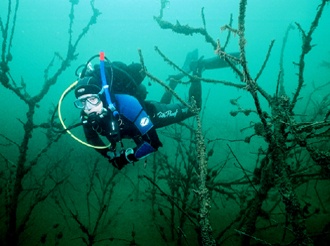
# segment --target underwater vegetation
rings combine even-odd
[[[51,96],[49,91],[58,85],[59,79],[78,57],[80,46],[98,20],[101,13],[95,6],[94,0],[90,0],[90,16],[82,28],[76,27],[75,22],[79,1],[70,1],[66,50],[55,52],[44,72],[41,89],[34,95],[28,92],[29,82],[22,77],[20,83],[12,75],[17,67],[12,66],[16,35],[19,1],[10,0],[0,17],[1,39],[0,82],[2,91],[10,92],[10,100],[23,105],[24,117],[14,116],[18,119],[14,127],[0,129],[0,245],[156,245],[205,245],[328,245],[330,241],[330,197],[329,193],[330,175],[330,81],[310,82],[305,75],[311,65],[307,58],[314,48],[313,38],[325,13],[329,10],[329,0],[321,0],[316,3],[315,13],[307,30],[298,22],[290,24],[284,34],[277,78],[264,78],[275,85],[275,90],[266,90],[261,82],[274,48],[274,41],[270,41],[269,47],[264,56],[264,60],[255,76],[251,73],[250,62],[247,52],[247,0],[240,0],[238,6],[238,24],[234,25],[233,17],[220,29],[227,34],[227,40],[215,40],[207,28],[207,16],[201,11],[202,27],[196,28],[188,24],[173,23],[165,19],[166,7],[171,1],[160,1],[160,12],[154,19],[161,29],[185,35],[188,41],[192,35],[200,35],[218,57],[226,60],[237,79],[233,81],[217,78],[197,77],[186,72],[156,46],[155,50],[167,65],[174,68],[190,80],[199,80],[206,84],[235,88],[237,92],[228,103],[231,108],[228,118],[247,117],[251,123],[234,134],[240,138],[227,139],[220,135],[209,134],[205,127],[207,106],[193,119],[160,131],[174,150],[163,149],[143,163],[130,168],[136,172],[115,170],[77,144],[69,144],[71,140],[59,124],[50,125],[56,107],[52,104],[49,115],[39,115],[38,111],[42,101]],[[284,64],[288,35],[298,35],[300,42],[298,60],[293,64],[296,76],[294,81],[287,81],[284,75],[288,69]],[[186,102],[152,71],[146,68],[150,62],[144,55],[144,50],[138,50],[140,61],[144,67],[144,72],[151,82],[162,86],[182,102]],[[229,42],[237,41],[238,57],[231,56],[226,50]],[[232,145],[235,141],[249,149],[249,153],[240,154]],[[302,92],[307,83],[314,89],[306,96]],[[329,69],[329,59],[318,63],[325,69]],[[252,156],[249,168],[245,164],[247,155]],[[242,102],[244,96],[249,98],[249,104]],[[292,94],[286,87],[295,85]],[[222,128],[222,122],[217,122],[217,127]],[[234,168],[235,175],[227,174]],[[185,84],[184,78],[176,83]]]

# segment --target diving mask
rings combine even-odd
[[[74,103],[75,107],[80,109],[84,109],[88,104],[92,106],[96,106],[100,104],[101,102],[101,100],[98,94],[92,94],[90,95],[81,97],[77,99]]]

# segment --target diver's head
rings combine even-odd
[[[101,92],[102,88],[101,84],[99,81],[92,77],[86,77],[79,79],[75,89],[75,94],[76,98],[78,98],[83,95],[88,94],[97,94]]]
[[[74,103],[76,107],[84,110],[84,112],[88,115],[92,113],[101,114],[103,111],[103,104],[102,99],[100,94],[102,90],[100,84],[97,80],[92,77],[85,77],[79,80],[75,90],[75,95],[77,99]]]

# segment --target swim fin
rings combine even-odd
[[[195,49],[187,54],[183,65],[181,69],[187,73],[190,73],[191,71],[191,65],[192,63],[197,61],[198,59],[198,49]],[[185,75],[184,73],[180,73],[175,75],[171,75],[167,78],[167,82],[169,79],[169,87],[174,90],[175,90],[176,87],[178,83],[178,81],[185,77]],[[169,104],[171,101],[172,97],[172,93],[166,91],[163,95],[161,99],[161,103],[165,103]]]

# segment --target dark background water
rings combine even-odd
[[[182,65],[188,52],[198,48],[200,56],[214,57],[214,48],[199,35],[187,36],[161,29],[152,17],[159,15],[160,2],[155,0],[131,0],[109,1],[95,1],[95,6],[102,13],[78,47],[78,57],[60,77],[36,110],[35,116],[36,124],[49,120],[49,111],[56,105],[61,94],[76,78],[74,70],[93,55],[103,50],[109,59],[122,61],[128,63],[139,61],[138,49],[141,49],[148,71],[164,81],[168,75],[178,73],[167,65],[154,50],[155,45],[178,65]],[[44,71],[50,62],[55,52],[65,57],[68,44],[68,29],[70,6],[69,1],[54,1],[29,0],[20,2],[12,51],[13,59],[10,66],[11,75],[17,81],[25,80],[27,92],[33,95],[39,92],[43,84]],[[315,15],[319,1],[266,1],[257,0],[248,2],[246,16],[246,48],[248,63],[251,74],[256,75],[264,61],[270,42],[276,40],[267,66],[259,81],[259,85],[271,94],[275,92],[279,69],[280,52],[286,29],[291,24],[299,23],[303,29],[308,30]],[[151,216],[151,201],[147,194],[151,186],[146,180],[139,179],[139,175],[151,175],[152,165],[148,164],[145,169],[142,162],[132,167],[127,167],[116,181],[114,192],[110,200],[107,220],[112,221],[100,231],[100,238],[113,237],[128,240],[132,239],[131,231],[136,232],[136,243],[143,245],[172,245],[176,242],[164,242],[160,236],[159,221],[164,220],[161,216],[155,221]],[[64,136],[42,159],[33,169],[35,177],[44,176],[55,161],[64,173],[70,174],[69,181],[62,194],[73,211],[77,211],[82,218],[88,219],[87,207],[91,206],[92,222],[97,210],[92,203],[99,199],[95,196],[90,203],[85,196],[89,172],[97,156],[93,150],[81,145],[68,136]],[[256,116],[246,117],[242,115],[231,117],[229,112],[236,109],[228,100],[240,97],[239,103],[246,108],[254,108],[253,101],[247,92],[224,86],[203,83],[203,128],[207,139],[221,138],[229,140],[242,139],[246,136],[239,130],[258,120]],[[220,28],[228,23],[231,13],[233,17],[233,27],[237,26],[239,1],[185,1],[170,1],[164,11],[164,19],[173,23],[177,22],[195,27],[202,27],[201,8],[204,8],[207,30],[214,39],[219,39],[222,45],[225,41],[228,32],[223,32]],[[53,245],[57,232],[63,232],[64,237],[59,239],[60,245],[82,245],[78,226],[69,216],[68,210],[63,211],[58,208],[52,199],[48,199],[37,207],[29,224],[29,228],[22,238],[22,245],[37,245],[40,236],[47,233],[49,245]],[[330,61],[329,5],[327,6],[311,42],[316,45],[306,58],[305,85],[300,96],[306,99],[314,87],[329,82],[329,69],[321,65],[323,61]],[[16,143],[20,143],[23,130],[20,121],[25,121],[27,106],[8,90],[1,88],[2,101],[0,132]],[[298,62],[301,51],[301,34],[296,28],[290,32],[284,56],[286,90],[289,97],[297,87],[297,68],[293,63]],[[313,217],[309,222],[309,227],[319,231],[328,222],[329,198],[328,192],[329,182],[317,186],[314,182],[296,188],[303,196],[302,201],[319,205],[317,196],[325,197],[322,213],[319,217]],[[211,219],[214,228],[219,231],[234,219],[239,209],[239,203],[227,202],[222,196],[216,196],[214,201]],[[251,144],[239,142],[229,142],[245,170],[254,171],[257,149],[265,144],[261,138],[254,138]],[[89,1],[80,1],[75,10],[73,32],[74,40],[88,21],[91,14]],[[226,145],[228,141],[218,141],[207,147],[216,150],[208,165],[215,167],[226,162],[229,151]],[[160,151],[173,161],[178,157],[174,156],[178,147],[168,135],[174,130],[159,130],[164,146]],[[68,124],[79,122],[79,111],[73,107],[73,95],[69,95],[63,103],[63,116]],[[47,139],[45,132],[37,130],[34,134],[30,144],[28,158],[32,158],[45,146]],[[238,79],[229,68],[219,70],[207,71],[202,75],[206,77],[240,83]],[[243,175],[240,169],[232,163],[225,166],[219,177],[220,181],[229,181]],[[149,91],[148,99],[159,100],[164,91],[160,85],[153,83],[149,86],[147,78],[145,82]],[[17,147],[12,146],[0,146],[1,154],[13,163],[17,161]],[[112,171],[106,160],[99,160],[98,172],[102,173],[105,182]],[[188,245],[195,245],[197,241],[191,224],[186,229]],[[226,51],[231,52],[238,51],[238,37],[233,35]],[[315,94],[314,101],[319,102],[330,91],[329,86]],[[176,91],[186,100],[188,87],[180,84]],[[1,19],[5,19],[7,6],[7,2],[1,1],[0,6]],[[304,110],[307,101],[302,100],[296,109],[297,115]],[[113,245],[126,245],[126,241],[114,240]],[[83,138],[81,128],[73,131],[78,137]],[[273,237],[264,233],[265,240],[273,241]],[[166,190],[166,184],[160,179],[158,184]],[[32,184],[34,178],[24,180],[25,184]],[[169,206],[163,201],[158,203],[158,207]],[[309,194],[311,187],[315,185],[317,191]],[[22,210],[29,205],[28,199],[22,205]],[[99,245],[108,245],[112,241],[106,240]],[[152,163],[154,157],[148,157],[148,163]],[[272,199],[264,206],[271,206]],[[279,199],[274,191],[274,200]],[[59,224],[59,227],[53,228],[53,224]],[[167,224],[166,230],[172,226]]]

